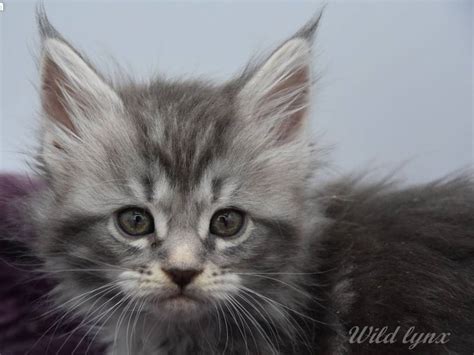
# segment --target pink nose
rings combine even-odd
[[[171,268],[169,269],[162,269],[165,274],[176,284],[181,288],[187,287],[186,286],[190,283],[191,283],[194,278],[201,273],[202,273],[202,270],[192,269],[183,269]]]

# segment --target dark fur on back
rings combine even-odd
[[[464,176],[401,190],[388,182],[364,184],[357,179],[343,179],[318,192],[315,197],[324,204],[324,215],[330,219],[326,229],[312,246],[313,263],[302,268],[311,274],[304,278],[305,287],[314,297],[313,301],[301,309],[306,317],[295,317],[307,334],[299,339],[288,339],[279,346],[284,354],[411,354],[470,354],[474,346],[474,195],[474,186],[470,177]],[[30,327],[40,326],[44,329],[38,333],[23,333],[24,344],[8,342],[6,337],[0,343],[4,354],[22,354],[46,332],[47,340],[72,350],[82,338],[75,336],[65,342],[56,333],[57,339],[46,331],[45,321],[39,318],[29,318]],[[388,327],[390,332],[400,327],[395,344],[349,343],[349,330],[355,326]],[[449,333],[449,341],[445,344],[418,344],[413,351],[401,339],[410,327],[415,327],[417,333]],[[3,224],[2,243],[18,243],[17,253],[29,255],[31,251],[31,237]],[[48,303],[38,303],[37,293],[28,283],[37,283],[25,269],[20,279],[25,279],[21,298],[34,297],[33,311],[48,312]],[[2,250],[2,259],[17,263],[14,269],[4,263],[2,267],[5,275],[12,270],[19,276],[25,259],[18,255],[16,260],[11,258],[12,248],[13,244]],[[29,198],[36,193],[29,187],[16,194],[10,203],[19,206],[18,194]],[[3,212],[7,211],[9,191],[4,183],[2,193]],[[22,324],[4,323],[2,333],[7,334]],[[7,221],[21,217],[8,212],[4,217]],[[0,305],[6,306],[7,298],[1,296]],[[6,182],[14,181],[10,175],[2,178]],[[27,222],[18,227],[28,232]],[[90,347],[90,351],[101,349],[98,344]],[[9,206],[9,211],[20,211]]]
[[[352,326],[388,327],[390,332],[400,327],[396,344],[374,344],[367,341],[361,344],[345,344],[355,354],[400,354],[409,353],[408,344],[401,343],[403,336],[411,326],[419,333],[449,333],[449,342],[445,344],[418,344],[413,351],[417,354],[471,354],[474,348],[474,187],[471,177],[461,176],[401,190],[385,182],[365,185],[355,179],[347,179],[331,186],[327,191],[328,201],[324,211],[333,221],[315,247],[315,252],[321,260],[318,281],[328,285],[328,302],[347,335]]]

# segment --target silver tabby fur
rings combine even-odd
[[[349,351],[346,325],[351,323],[348,315],[358,310],[353,305],[364,292],[354,283],[377,278],[371,271],[357,282],[357,270],[364,269],[365,253],[349,249],[372,230],[352,226],[384,223],[403,214],[380,215],[402,200],[408,202],[401,211],[409,211],[414,201],[425,201],[423,196],[437,196],[437,201],[456,201],[452,221],[460,216],[472,216],[473,189],[469,179],[432,185],[429,190],[413,190],[393,199],[384,183],[356,192],[342,183],[322,196],[315,192],[313,177],[318,165],[307,127],[308,107],[313,78],[311,74],[311,43],[319,21],[318,16],[262,61],[251,65],[239,76],[221,84],[198,81],[173,81],[156,78],[144,83],[126,81],[116,84],[106,79],[50,25],[42,10],[38,15],[42,37],[41,86],[43,109],[41,148],[38,154],[38,165],[48,188],[36,201],[36,224],[41,237],[38,247],[48,273],[55,276],[58,282],[53,297],[69,316],[78,315],[87,330],[84,341],[108,343],[109,354],[312,354],[317,352],[339,354]],[[125,206],[139,206],[149,209],[155,221],[156,231],[150,237],[132,239],[123,235],[114,224],[114,213]],[[236,239],[225,240],[209,234],[209,221],[215,211],[226,207],[236,207],[246,212],[249,218],[243,234]],[[167,299],[178,291],[162,268],[203,269],[202,273],[185,289],[191,299]],[[473,288],[472,274],[461,270],[457,305],[464,304],[470,313],[468,297]],[[375,261],[371,270],[383,270],[388,276],[393,270],[383,263],[393,255],[393,249]],[[472,218],[463,217],[467,236],[463,248],[472,248]],[[434,216],[449,213],[440,207],[436,210],[423,205],[415,210]],[[360,202],[359,207],[344,212],[340,204],[350,200]],[[353,257],[340,258],[328,252],[338,250]],[[416,224],[410,218],[389,225]],[[455,320],[460,328],[467,329],[473,324]],[[332,241],[346,240],[349,235],[352,239],[341,246]],[[432,283],[440,286],[447,278],[440,278]],[[417,237],[421,240],[430,233],[419,232]],[[393,202],[378,202],[381,195]],[[368,287],[368,296],[379,284]],[[413,293],[421,283],[413,281]],[[374,200],[374,210],[365,203]],[[324,204],[334,200],[332,207]]]

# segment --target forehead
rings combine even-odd
[[[209,172],[217,160],[221,160],[229,151],[235,119],[234,100],[231,92],[216,86],[207,86],[200,83],[172,83],[156,82],[145,87],[135,87],[124,90],[122,94],[128,117],[133,123],[136,129],[135,149],[144,165],[139,179],[146,189],[156,185],[158,175],[163,182],[164,177],[172,186],[174,190],[188,192],[195,189],[196,185],[202,182],[205,174]],[[219,187],[219,177],[212,177],[208,182],[214,188]]]

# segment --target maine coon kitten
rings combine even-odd
[[[371,184],[348,178],[321,187],[314,178],[318,159],[306,127],[311,86],[311,43],[320,18],[316,18],[281,45],[263,61],[248,68],[243,74],[220,85],[198,81],[171,81],[154,78],[146,83],[111,84],[49,24],[44,13],[38,14],[42,38],[41,93],[43,112],[42,138],[38,161],[45,187],[32,196],[31,210],[37,241],[36,249],[47,273],[57,284],[52,295],[68,316],[78,315],[87,330],[80,342],[106,343],[109,354],[404,354],[471,354],[474,350],[474,188],[471,177],[458,177],[400,191],[387,182]],[[396,332],[392,341],[382,342],[350,338],[357,326]],[[414,326],[414,332],[434,335],[414,345],[402,337]]]

